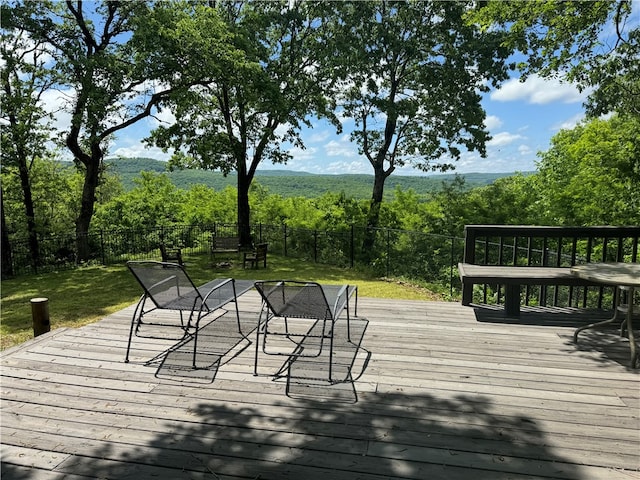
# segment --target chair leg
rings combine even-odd
[[[254,365],[254,376],[258,376],[258,367],[259,345],[259,340],[260,332],[262,321],[262,317],[264,309],[264,304],[262,309],[261,307],[261,311],[259,315],[257,328],[256,329],[256,339]]]
[[[146,299],[146,295],[142,295],[137,304],[134,311],[132,318],[129,337],[125,357],[125,363],[129,363],[129,358],[130,350],[132,339],[134,332],[134,327],[137,333],[141,321],[144,305]]]

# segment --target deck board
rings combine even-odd
[[[457,303],[358,299],[358,314],[370,320],[362,345],[373,353],[367,369],[355,385],[359,402],[349,402],[345,386],[309,385],[309,391],[320,396],[285,395],[285,381],[253,375],[253,346],[234,331],[233,318],[227,314],[200,332],[198,361],[208,367],[194,372],[182,365],[189,354],[189,345],[170,353],[165,361],[145,362],[169,350],[175,342],[165,339],[135,338],[130,363],[123,362],[133,306],[80,329],[58,329],[2,353],[1,390],[2,479],[121,478],[200,479],[470,479],[640,479],[640,373],[627,368],[628,344],[614,329],[584,332],[577,346],[571,342],[572,329],[606,313],[564,309],[523,308],[520,324],[499,309],[464,307]],[[260,297],[249,291],[240,300],[242,330],[249,333],[256,323]],[[283,358],[261,359],[261,370],[276,371]]]

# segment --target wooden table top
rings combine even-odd
[[[578,277],[592,281],[607,284],[636,287],[640,287],[640,264],[636,263],[630,263],[615,262],[611,263],[588,263],[571,267],[571,272]]]

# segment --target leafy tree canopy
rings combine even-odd
[[[518,64],[524,79],[529,75],[558,76],[575,83],[582,89],[593,88],[587,106],[589,115],[595,116],[614,111],[624,114],[640,115],[640,25],[637,20],[633,21],[632,10],[639,4],[628,0],[608,1],[566,1],[544,0],[520,1],[489,0],[469,17],[478,22],[488,31],[497,31],[501,29],[509,34],[504,45],[518,50],[526,55],[526,60]]]
[[[636,118],[615,116],[607,120],[597,119],[570,130],[563,130],[553,138],[551,148],[541,155],[536,188],[541,198],[542,223],[554,225],[626,225],[640,224],[640,121]]]

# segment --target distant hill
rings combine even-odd
[[[329,191],[339,193],[343,192],[358,199],[370,198],[373,182],[373,175],[365,174],[353,174],[335,175],[315,174],[285,170],[258,170],[254,180],[270,192],[287,197],[297,196],[311,198],[318,197]],[[225,177],[219,172],[198,170],[185,170],[167,171],[165,162],[147,158],[118,158],[105,160],[111,170],[120,177],[126,191],[134,187],[133,179],[143,171],[165,173],[177,187],[186,189],[195,184],[202,184],[219,191],[229,186],[236,187],[235,173]],[[455,174],[445,174],[426,176],[390,176],[385,183],[386,196],[391,196],[398,185],[404,190],[412,189],[421,196],[440,190],[443,182],[450,182],[455,178]],[[461,175],[469,188],[489,185],[499,178],[513,175],[508,173],[471,173]]]

